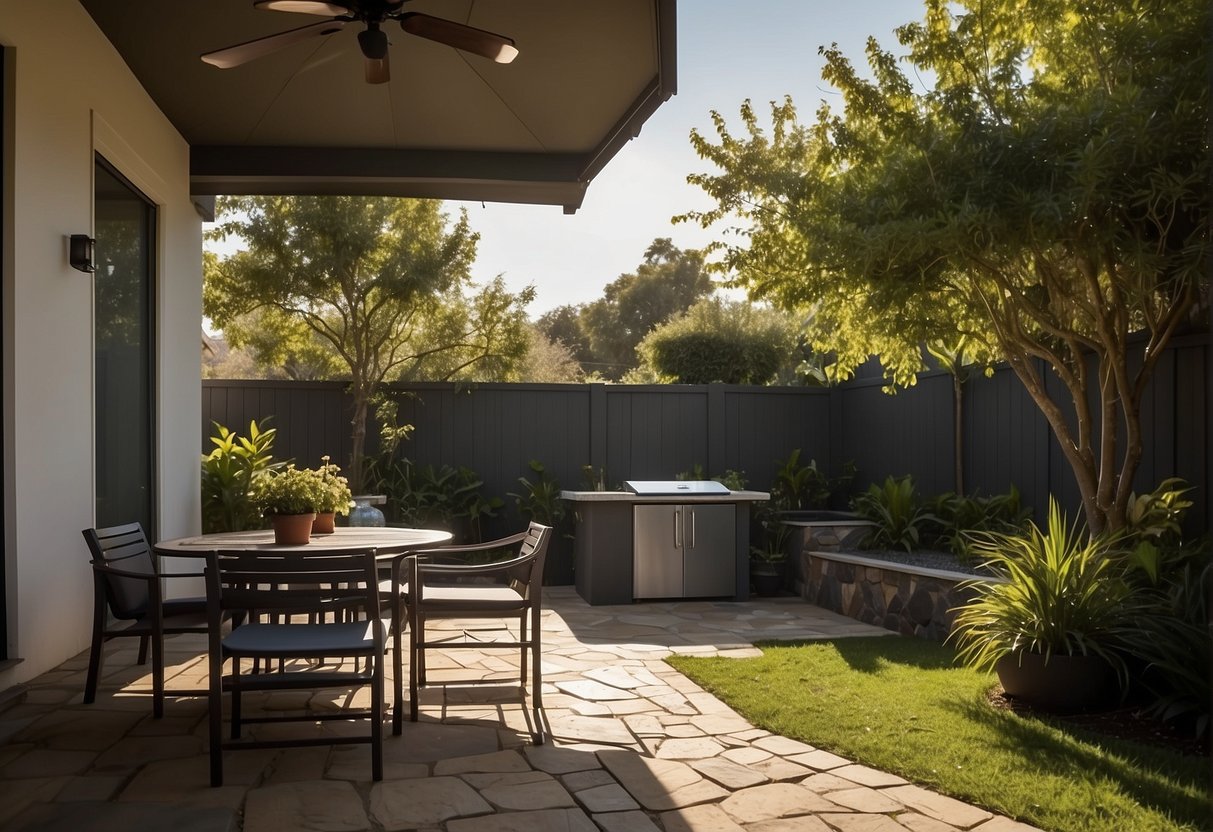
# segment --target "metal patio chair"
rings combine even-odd
[[[184,633],[207,633],[205,597],[163,600],[158,559],[151,548],[140,524],[134,523],[112,527],[83,529],[82,533],[90,552],[94,583],[94,603],[92,635],[83,703],[90,704],[95,701],[104,655],[103,644],[112,638],[135,637],[140,639],[137,664],[146,664],[149,644],[152,652],[153,718],[163,717],[165,696],[164,667],[164,635]],[[200,696],[205,691],[179,691],[172,695]],[[173,577],[201,577],[196,575],[181,574]]]
[[[541,709],[541,638],[540,615],[544,564],[552,531],[551,527],[532,522],[526,532],[482,544],[425,550],[397,558],[393,563],[392,594],[406,608],[409,633],[410,681],[410,720],[417,721],[419,690],[429,684],[426,675],[426,650],[490,649],[518,649],[520,666],[519,681],[525,688],[529,674],[531,684],[532,738],[536,746],[543,743],[546,731]],[[514,640],[457,641],[437,640],[427,633],[427,625],[437,619],[474,619],[478,618],[517,618],[518,638]],[[402,732],[402,628],[397,620],[393,635],[395,680],[394,733]],[[517,552],[507,559],[482,564],[452,563],[452,555],[487,552],[510,548]]]
[[[375,550],[358,553],[241,551],[209,553],[206,568],[210,679],[209,700],[209,730],[212,786],[223,785],[223,751],[369,742],[372,754],[372,778],[378,782],[383,776],[382,740],[384,712],[384,624],[381,618]],[[244,715],[242,697],[245,692],[365,687],[371,688],[371,707],[284,714]],[[308,737],[241,740],[242,729],[245,724],[368,719],[368,734],[351,736],[322,733]],[[223,637],[220,625],[225,614],[237,615],[254,609],[258,614]],[[223,692],[230,693],[230,740],[223,739]],[[258,664],[265,662],[259,672],[242,672],[242,660]],[[347,609],[352,615],[315,615]],[[224,676],[224,664],[230,659],[230,671]]]

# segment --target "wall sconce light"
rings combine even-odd
[[[94,261],[95,245],[95,240],[87,235],[83,234],[74,234],[70,236],[69,251],[69,262],[72,267],[82,272],[90,273],[95,272],[96,268]]]

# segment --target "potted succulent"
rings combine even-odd
[[[291,464],[277,473],[261,473],[254,477],[250,485],[250,497],[258,508],[269,518],[274,529],[276,543],[297,545],[309,542],[312,524],[318,506],[325,502],[328,496],[320,478],[312,471],[299,469]]]
[[[949,641],[957,645],[959,660],[980,670],[995,670],[1006,694],[1041,708],[1061,712],[1078,710],[1104,702],[1116,689],[1117,676],[1123,684],[1128,671],[1120,648],[1133,630],[1133,590],[1125,578],[1124,560],[1119,555],[1120,539],[1109,536],[1089,536],[1076,525],[1068,527],[1058,505],[1051,498],[1046,532],[1032,523],[1025,534],[985,533],[974,537],[973,549],[999,579],[966,581],[961,586],[973,594],[969,602],[958,608]]]
[[[321,457],[322,465],[310,472],[318,478],[322,488],[322,497],[316,506],[316,515],[311,531],[315,534],[330,534],[334,532],[335,518],[337,514],[348,515],[352,502],[352,494],[346,478],[340,475],[340,467],[330,462],[330,457],[326,455]]]

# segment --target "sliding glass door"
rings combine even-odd
[[[153,312],[155,207],[101,158],[96,159],[94,229],[96,240],[94,291],[96,525],[102,527],[138,521],[153,538],[153,526],[153,371],[154,367]]]

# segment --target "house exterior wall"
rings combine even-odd
[[[76,0],[0,0],[0,46],[5,47],[4,126],[8,136],[3,175],[3,252],[4,558],[9,657],[23,661],[0,672],[0,691],[52,668],[88,646],[92,604],[91,575],[80,530],[94,525],[92,280],[68,265],[66,237],[72,233],[92,233],[94,152],[101,154],[157,206],[155,310],[155,518],[161,536],[194,533],[198,528],[197,415],[200,405],[197,334],[201,313],[201,221],[191,204],[188,182],[189,147],[151,100]]]

